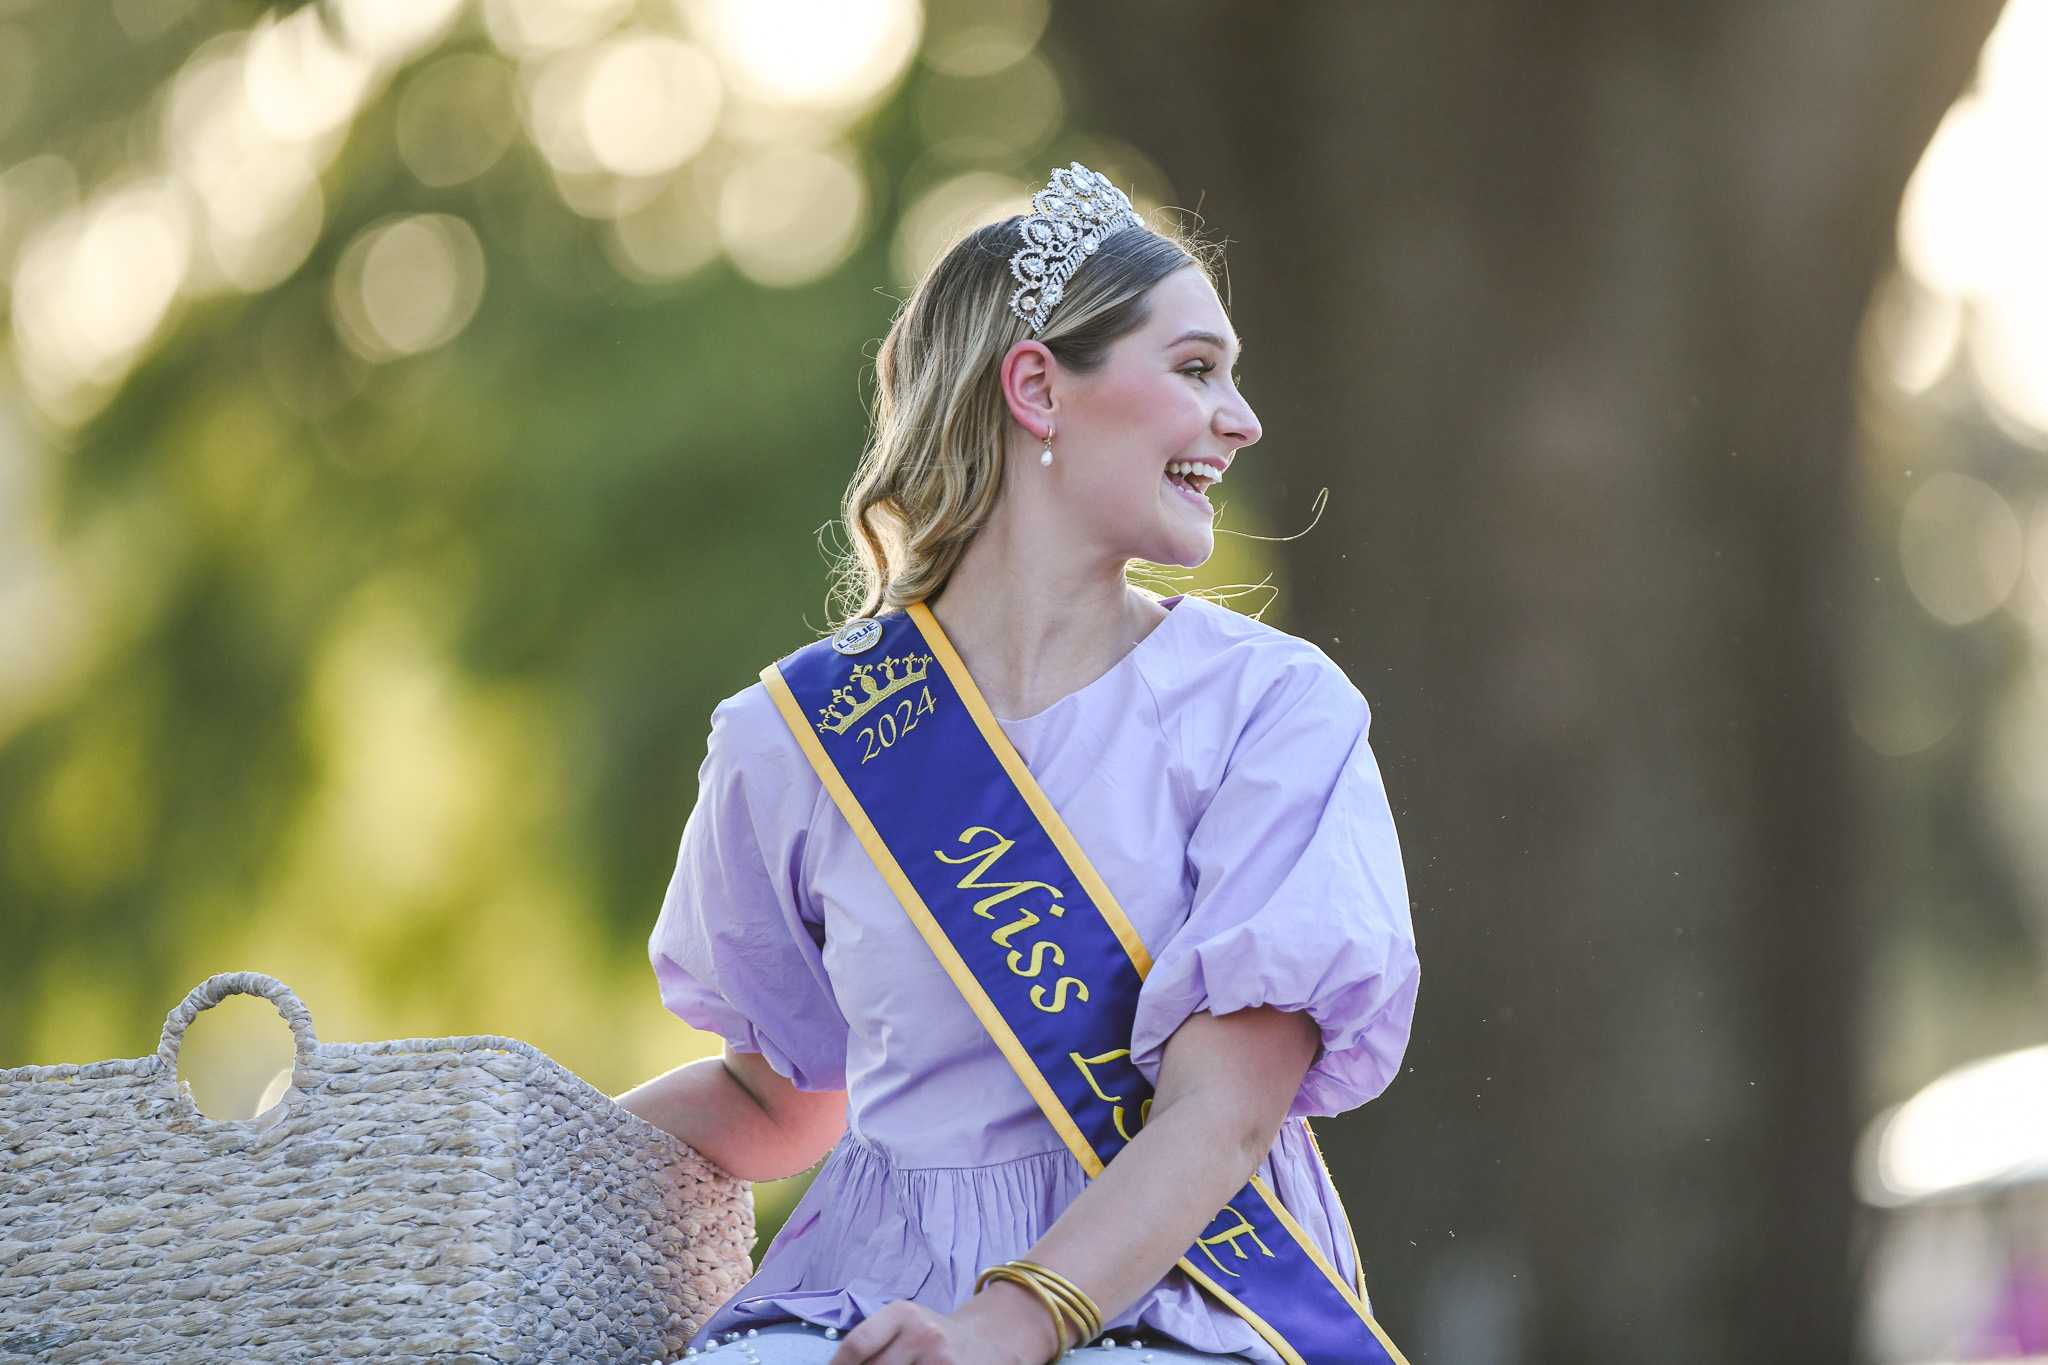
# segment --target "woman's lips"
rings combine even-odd
[[[1168,485],[1174,495],[1190,501],[1212,515],[1214,511],[1213,505],[1204,494],[1183,483],[1177,482],[1169,475],[1162,474],[1162,481]]]

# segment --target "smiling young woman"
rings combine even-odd
[[[715,708],[699,792],[648,950],[668,1009],[727,1040],[726,1057],[679,1068],[620,1098],[733,1172],[768,1179],[825,1161],[752,1278],[697,1334],[699,1354],[837,1365],[1036,1364],[1086,1342],[1142,1340],[1162,1360],[1400,1362],[1372,1313],[1349,1225],[1306,1123],[1378,1096],[1404,1055],[1419,979],[1402,859],[1360,692],[1316,646],[1194,595],[1160,599],[1126,581],[1131,561],[1197,566],[1214,550],[1210,491],[1262,431],[1233,374],[1242,347],[1216,294],[1212,247],[1146,225],[1114,185],[1074,162],[1019,215],[969,232],[923,278],[878,351],[875,428],[841,507],[853,545],[835,585],[843,611],[832,637],[799,648]]]

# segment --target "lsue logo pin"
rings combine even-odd
[[[880,641],[883,627],[880,621],[874,618],[856,618],[842,626],[832,637],[831,641],[833,649],[843,655],[852,655],[866,651]]]

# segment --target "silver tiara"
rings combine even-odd
[[[1033,213],[1022,223],[1023,246],[1011,257],[1010,268],[1019,285],[1009,299],[1010,310],[1028,323],[1033,334],[1043,327],[1074,271],[1114,232],[1128,226],[1145,226],[1126,195],[1107,178],[1075,161],[1065,169],[1055,169],[1047,186],[1032,196]]]

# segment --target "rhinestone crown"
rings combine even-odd
[[[1127,226],[1145,226],[1126,195],[1107,178],[1075,161],[1064,169],[1055,169],[1047,186],[1033,195],[1032,213],[1021,226],[1024,244],[1010,259],[1010,269],[1019,284],[1009,299],[1009,308],[1036,333],[1043,327],[1074,271],[1113,233]]]

